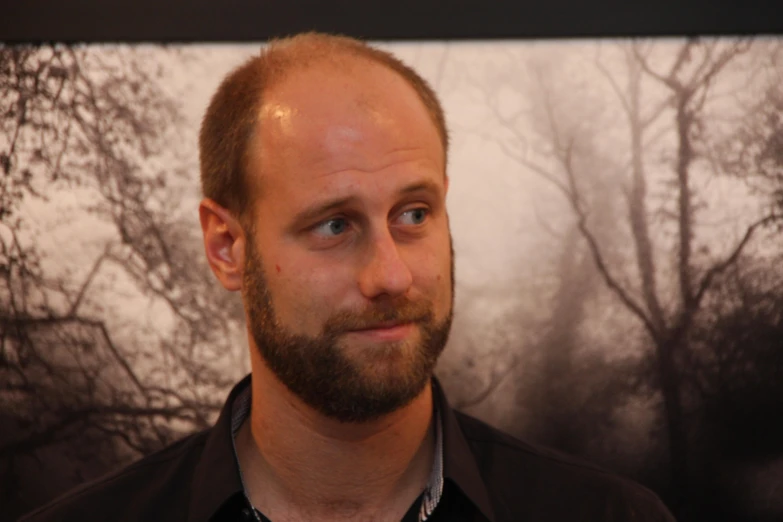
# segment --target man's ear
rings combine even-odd
[[[246,239],[243,228],[235,216],[209,198],[204,198],[199,205],[199,215],[207,260],[213,272],[224,287],[230,291],[239,291],[242,287],[242,280],[245,257],[245,243]]]

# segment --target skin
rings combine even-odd
[[[444,321],[450,315],[452,303],[450,238],[445,203],[448,182],[445,172],[444,152],[436,129],[415,91],[396,74],[380,66],[359,60],[348,67],[315,66],[291,74],[267,92],[251,153],[250,172],[259,195],[253,212],[255,246],[279,324],[295,334],[317,337],[328,318],[336,312],[358,311],[403,299],[428,303],[436,321]],[[399,520],[427,484],[433,460],[432,392],[429,384],[407,405],[367,422],[341,422],[310,408],[284,386],[267,367],[249,331],[252,376],[252,413],[237,437],[237,451],[252,503],[273,520]],[[408,369],[422,332],[416,323],[391,325],[376,324],[340,335],[339,346],[367,379],[388,380]],[[243,291],[243,272],[248,238],[236,217],[207,198],[199,206],[207,256],[214,273],[227,290]]]

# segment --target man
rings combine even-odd
[[[226,78],[211,101],[200,131],[201,176],[205,197],[199,208],[207,259],[224,288],[241,292],[246,314],[252,373],[232,390],[215,428],[192,436],[113,475],[78,490],[32,515],[28,520],[305,521],[610,521],[673,520],[654,494],[636,484],[558,454],[522,443],[450,408],[432,372],[450,331],[453,299],[453,257],[446,205],[448,139],[442,108],[426,82],[392,56],[351,39],[310,33],[275,42]]]

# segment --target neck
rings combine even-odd
[[[294,519],[368,518],[380,513],[385,518],[400,520],[411,504],[425,488],[430,474],[435,450],[432,392],[430,384],[410,404],[379,419],[362,423],[343,423],[326,417],[304,404],[276,379],[262,361],[253,361],[252,406],[249,421],[244,423],[237,437],[237,453],[251,502],[274,521],[276,515]]]

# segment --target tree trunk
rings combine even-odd
[[[682,403],[681,378],[675,364],[674,355],[681,347],[682,341],[677,339],[663,338],[657,345],[660,386],[664,403],[664,412],[666,424],[669,454],[671,497],[675,505],[688,497],[688,449],[686,429]]]

